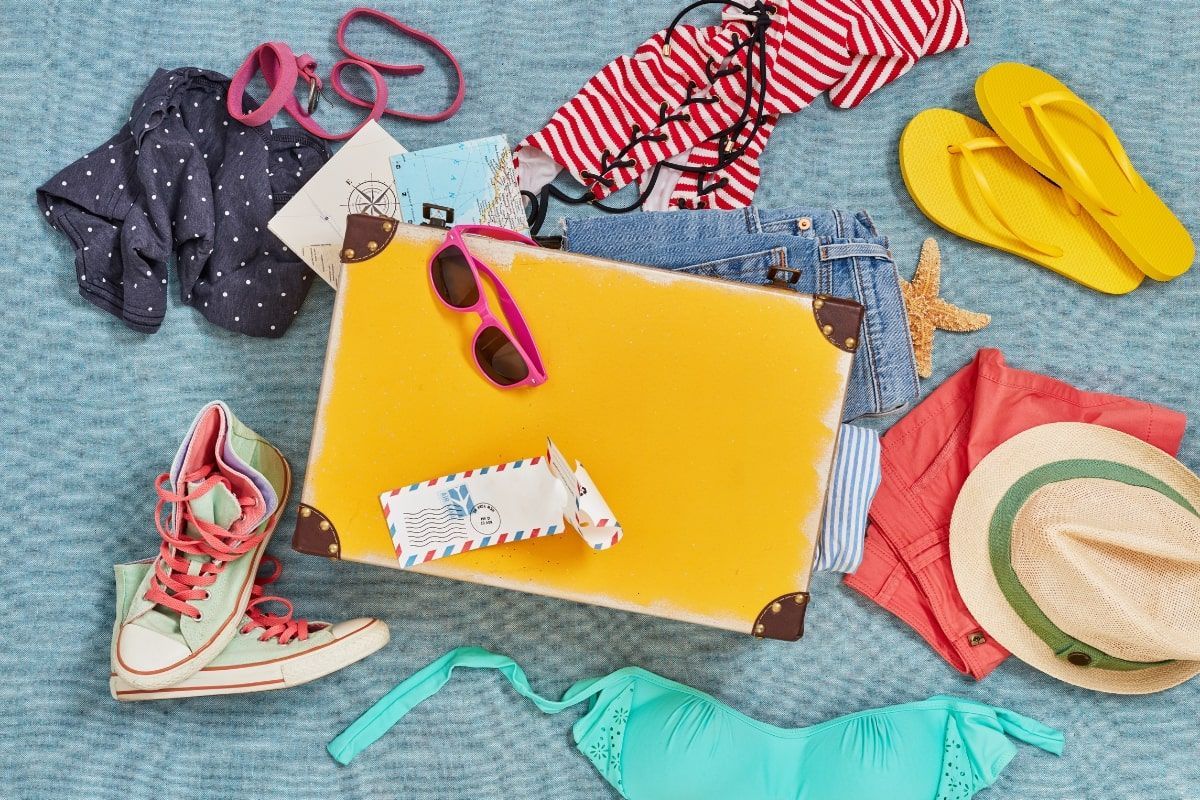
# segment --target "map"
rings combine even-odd
[[[369,173],[366,179],[356,181],[349,178],[345,182],[349,190],[346,202],[342,204],[349,213],[391,217],[396,217],[397,203],[394,187],[390,178],[377,178]]]
[[[288,202],[269,222],[268,229],[336,290],[340,282],[342,269],[340,250],[345,233],[345,222],[348,213],[398,217],[398,205],[390,167],[391,158],[405,149],[373,120],[362,127]]]
[[[395,185],[395,200],[402,220],[412,224],[492,224],[526,233],[527,227],[523,204],[517,185],[511,150],[504,136],[500,135],[392,156],[391,163]]]

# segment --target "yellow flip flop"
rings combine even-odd
[[[913,118],[902,133],[899,145],[900,166],[907,189],[920,210],[935,223],[958,235],[1020,256],[1092,289],[1111,294],[1124,294],[1136,288],[1145,276],[1079,206],[1015,154],[989,128],[971,118],[949,109],[928,109]]]
[[[1139,269],[1157,280],[1171,280],[1189,269],[1195,257],[1194,243],[1183,225],[1137,172],[1107,120],[1056,78],[1029,65],[1001,62],[983,73],[976,82],[976,96],[983,115],[1002,140],[1029,165],[1057,184],[1082,205]]]

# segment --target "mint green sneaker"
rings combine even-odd
[[[237,633],[218,655],[198,672],[173,686],[150,689],[139,688],[117,675],[115,664],[110,679],[110,692],[118,701],[133,701],[266,691],[299,685],[327,675],[362,659],[383,647],[389,641],[389,629],[383,621],[371,618],[359,618],[333,624],[292,618],[291,603],[284,598],[265,595],[264,587],[277,579],[281,570],[280,561],[267,554],[263,560],[273,565],[273,573],[256,579],[247,611],[236,627]],[[150,561],[115,566],[117,590],[117,620],[125,617],[139,588],[153,567]],[[272,601],[288,607],[287,615],[270,615],[260,609]]]
[[[282,514],[290,488],[290,470],[281,453],[237,419],[223,402],[213,402],[201,409],[179,449],[169,472],[155,481],[159,497],[154,520],[162,541],[160,551],[132,593],[115,625],[111,653],[115,672],[124,682],[143,690],[159,689],[181,683],[216,659],[235,636],[251,595],[255,576],[268,540]],[[163,519],[163,508],[169,504],[171,512]]]

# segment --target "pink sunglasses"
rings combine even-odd
[[[464,239],[464,234],[477,234],[495,239],[537,246],[536,242],[524,235],[505,228],[487,225],[461,225],[452,228],[429,262],[430,277],[435,293],[445,306],[456,311],[478,314],[482,322],[473,337],[472,352],[477,367],[488,380],[500,388],[538,385],[548,380],[541,358],[529,329],[513,297],[493,270],[471,253]],[[502,325],[490,308],[480,277],[481,273],[489,278],[494,286],[507,326]]]

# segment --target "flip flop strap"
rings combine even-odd
[[[1063,255],[1062,249],[1052,244],[1042,242],[1019,232],[1009,219],[993,190],[987,177],[976,157],[975,151],[988,149],[1009,148],[1004,142],[996,137],[980,137],[949,146],[949,152],[962,156],[963,162],[968,168],[985,203],[996,219],[1013,237],[1032,250],[1047,256],[1057,258]]]
[[[1041,133],[1050,152],[1071,180],[1088,199],[1106,213],[1114,216],[1118,213],[1102,196],[1098,188],[1059,130],[1055,127],[1046,110],[1049,105],[1064,104],[1085,111],[1082,120],[1086,127],[1104,142],[1128,182],[1136,192],[1139,188],[1135,177],[1136,173],[1132,164],[1118,138],[1101,114],[1071,93],[1061,90],[1055,90],[1038,95],[1021,104],[1031,112],[1035,125]]]

